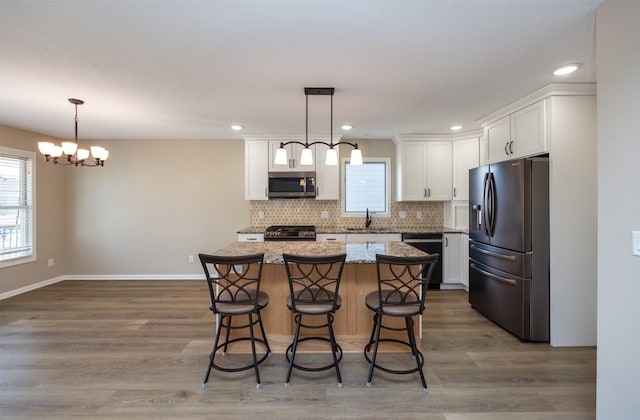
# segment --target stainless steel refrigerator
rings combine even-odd
[[[469,300],[473,308],[522,340],[535,341],[549,341],[549,166],[548,157],[537,157],[503,162],[471,169],[469,173]]]

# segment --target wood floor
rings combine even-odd
[[[523,343],[490,322],[469,307],[465,291],[430,291],[423,323],[423,347],[429,394],[423,394],[417,375],[390,375],[375,371],[371,389],[365,386],[368,366],[361,354],[346,354],[340,364],[345,388],[338,388],[334,372],[308,373],[294,372],[289,389],[282,387],[287,366],[283,354],[274,354],[261,365],[262,389],[256,389],[253,371],[234,373],[213,372],[207,390],[200,387],[213,339],[213,318],[210,312],[205,281],[65,281],[0,302],[0,418],[226,418],[409,418],[432,419],[595,419],[596,350],[592,348],[553,348],[546,344]],[[308,361],[317,362],[327,354],[304,354]]]

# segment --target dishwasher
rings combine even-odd
[[[429,289],[440,289],[440,285],[442,284],[442,262],[443,258],[442,249],[443,238],[442,233],[402,233],[402,241],[420,250],[429,254],[439,254],[440,256],[432,274],[429,284]]]

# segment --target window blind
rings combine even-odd
[[[4,148],[0,148],[0,262],[4,262],[33,256],[34,232],[34,167],[34,153]]]

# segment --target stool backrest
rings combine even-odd
[[[415,314],[421,314],[424,310],[424,304],[429,282],[440,254],[435,254],[419,257],[402,257],[377,254],[376,260],[378,279],[378,291],[381,308],[384,312],[385,306],[410,306],[415,307]]]
[[[304,256],[289,254],[283,254],[284,261],[289,282],[292,305],[292,310],[296,312],[296,304],[331,305],[334,313],[337,309],[337,300],[340,281],[344,265],[346,254],[327,256]]]
[[[198,254],[206,277],[211,299],[213,312],[217,314],[217,304],[232,304],[253,305],[253,310],[257,308],[264,253],[245,256],[216,256],[204,254]]]

